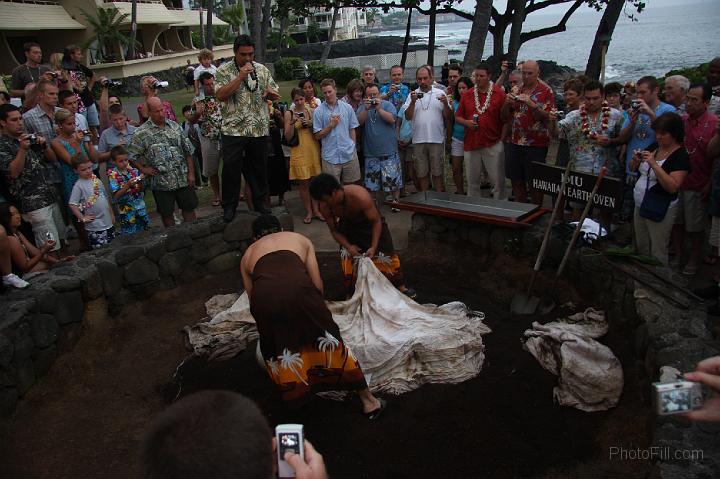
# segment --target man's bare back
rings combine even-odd
[[[264,236],[249,246],[242,258],[240,266],[242,276],[246,291],[250,294],[252,287],[252,276],[256,263],[264,256],[273,252],[287,250],[296,253],[305,265],[312,281],[315,286],[322,292],[323,288],[313,244],[309,239],[302,235],[292,232],[286,232],[282,231]]]

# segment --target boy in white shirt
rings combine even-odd
[[[201,74],[206,71],[211,73],[215,77],[217,69],[212,63],[214,58],[213,52],[207,49],[202,49],[198,55],[199,66],[194,69],[194,84],[195,96],[203,99],[205,95],[201,84],[199,80]]]
[[[102,183],[93,173],[92,164],[85,156],[72,158],[73,166],[78,174],[79,178],[74,185],[69,200],[69,208],[79,221],[84,223],[88,238],[88,243],[93,250],[109,244],[115,237],[114,224],[115,220],[110,200]]]

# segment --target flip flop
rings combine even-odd
[[[326,222],[326,219],[324,217],[317,215],[313,216],[313,219],[317,219],[317,220],[322,222]]]
[[[411,299],[415,300],[417,296],[417,292],[412,288],[407,288],[406,290],[402,291],[400,291]]]
[[[313,218],[311,217],[306,217],[302,220],[304,224],[310,224],[312,222]]]
[[[386,409],[387,405],[386,400],[379,398],[380,407],[370,412],[366,413],[362,413],[368,420],[372,421],[376,421],[382,414],[385,409]]]
[[[717,264],[719,259],[720,259],[717,255],[706,255],[702,260],[704,264],[709,265],[713,265]]]
[[[216,206],[214,207],[220,206],[220,200],[218,199],[214,199],[211,204],[213,205],[211,206]]]

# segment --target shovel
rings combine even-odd
[[[562,206],[566,188],[566,180],[573,162],[568,161],[562,178],[560,190],[543,238],[526,293],[521,292],[514,295],[511,301],[511,312],[515,314],[522,314],[526,315],[534,313],[541,299],[531,295],[533,286],[544,257],[552,226],[557,215]]]
[[[555,308],[555,301],[553,298],[558,281],[564,269],[570,254],[578,238],[585,219],[586,219],[593,204],[593,199],[598,190],[607,170],[606,166],[602,166],[592,191],[579,220],[556,273],[552,286],[539,309],[541,314],[547,314]]]

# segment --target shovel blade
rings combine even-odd
[[[533,296],[529,296],[524,293],[518,293],[512,298],[511,305],[511,313],[525,315],[533,314],[536,310],[540,301],[540,298]]]

